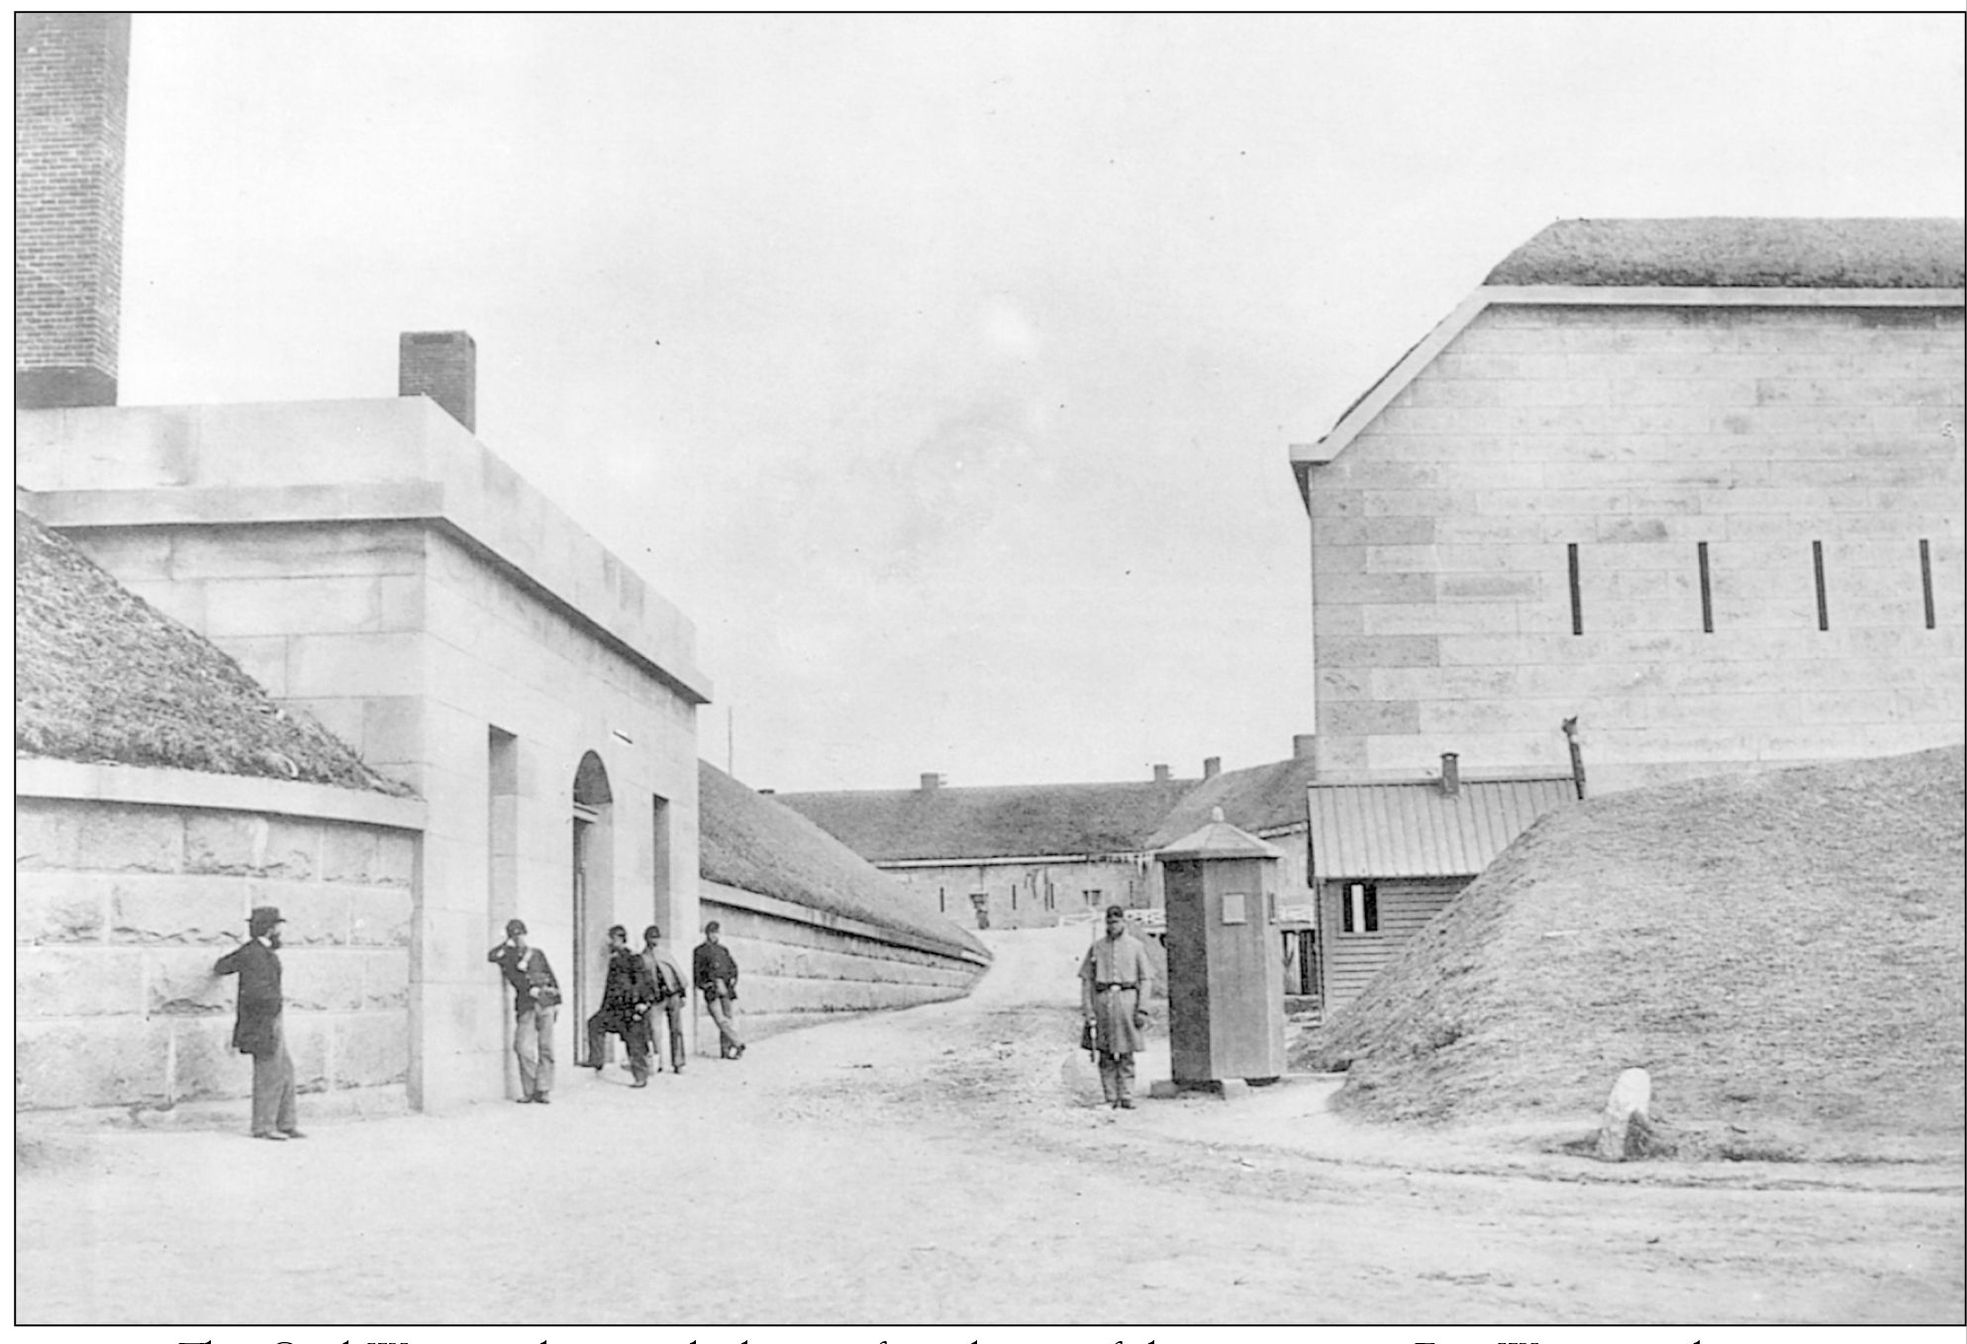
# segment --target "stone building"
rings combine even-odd
[[[690,621],[475,437],[475,343],[462,331],[403,333],[397,397],[257,405],[117,407],[115,317],[120,279],[121,172],[128,15],[22,15],[17,25],[16,506],[78,547],[131,593],[209,642],[295,719],[316,723],[412,796],[355,799],[304,783],[206,778],[200,765],[137,786],[127,769],[78,775],[75,761],[24,765],[18,810],[49,870],[38,899],[61,908],[32,937],[60,942],[70,911],[116,975],[115,1005],[138,993],[172,1005],[205,943],[231,936],[250,896],[286,896],[321,919],[289,927],[298,949],[316,938],[348,953],[320,1011],[396,1017],[340,1051],[324,1043],[327,1075],[397,1030],[402,1054],[390,1074],[409,1105],[430,1111],[501,1095],[510,1087],[509,996],[484,955],[516,914],[559,969],[573,1022],[599,1005],[608,925],[660,924],[687,947],[701,927],[697,707],[709,700]],[[900,924],[899,942],[870,941],[871,955],[918,963],[921,920],[870,908],[869,925]],[[941,937],[968,982],[980,953],[952,928]],[[37,1017],[60,975],[36,975],[22,1019]],[[842,998],[811,987],[782,995],[785,1012]],[[141,920],[126,923],[118,891],[148,890]],[[143,1028],[167,1059],[194,1037]],[[131,939],[201,949],[188,957],[123,945]]]
[[[1166,766],[1157,766],[1152,781],[1094,784],[949,787],[937,774],[923,774],[918,789],[788,793],[775,795],[776,801],[804,816],[913,893],[929,908],[954,919],[1001,928],[1052,926],[1112,903],[1145,909],[1153,906],[1148,837],[1196,780],[1175,780]]]
[[[1325,437],[1290,454],[1310,521],[1318,767],[1308,790],[1313,880],[1320,890],[1328,1007],[1349,1000],[1397,945],[1535,818],[1579,795],[1704,774],[1899,752],[1960,741],[1963,729],[1963,227],[1959,220],[1566,220],[1533,237],[1349,408]],[[1565,721],[1575,719],[1582,757],[1572,762]]]
[[[1416,778],[1453,750],[1467,769],[1568,773],[1561,721],[1576,716],[1594,790],[1759,766],[1896,752],[1959,741],[1962,735],[1963,231],[1959,220],[1692,220],[1572,220],[1549,227],[1503,261],[1470,297],[1359,398],[1325,437],[1290,454],[1310,521],[1319,777],[1329,780]]]

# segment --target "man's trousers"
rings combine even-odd
[[[720,1052],[727,1057],[734,1051],[742,1051],[743,1043],[732,1019],[730,1001],[706,993],[705,998],[706,1009],[719,1031],[721,1039]]]
[[[1133,1052],[1117,1054],[1100,1051],[1098,1057],[1098,1065],[1102,1088],[1106,1101],[1111,1104],[1117,1104],[1131,1099],[1131,1090],[1135,1075],[1135,1062]]]
[[[636,1082],[646,1081],[649,1073],[649,1024],[646,1014],[604,1008],[590,1017],[587,1024],[588,1048],[588,1064],[599,1071],[603,1061],[604,1037],[610,1033],[619,1034],[625,1043],[630,1071]]]
[[[686,1058],[685,1034],[683,1026],[686,1000],[682,994],[676,994],[662,1001],[657,1007],[667,1018],[668,1047],[673,1071],[682,1071]],[[656,1020],[656,1014],[653,1010],[647,1019],[656,1068],[660,1072],[664,1061],[664,1044],[661,1025]]]
[[[552,1039],[558,1008],[536,1006],[516,1015],[514,1027],[514,1051],[517,1058],[522,1095],[528,1098],[547,1095],[553,1087],[555,1060]]]
[[[273,1025],[273,1049],[266,1053],[254,1055],[251,1133],[256,1136],[272,1132],[290,1133],[297,1129],[295,1077],[293,1063],[285,1045],[283,1019],[276,1018]]]

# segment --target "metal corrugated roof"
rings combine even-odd
[[[1308,787],[1312,879],[1471,876],[1480,872],[1543,813],[1577,801],[1574,782],[1568,777],[1462,782],[1456,796],[1444,795],[1436,780],[1401,783],[1315,783]]]

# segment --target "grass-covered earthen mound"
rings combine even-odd
[[[1652,1076],[1653,1110],[1686,1155],[1794,1157],[1911,1157],[1959,1150],[1963,1100],[1963,751],[1957,747],[1904,756],[1714,778],[1607,796],[1542,818],[1415,938],[1367,991],[1294,1051],[1293,1066],[1350,1070],[1337,1105],[1368,1118],[1432,1123],[1594,1118],[1622,1068],[1643,1066]]]
[[[70,543],[17,510],[15,522],[16,750],[30,755],[306,781],[403,795],[410,789],[371,770],[352,749],[304,714],[283,709],[223,651],[130,593]]]

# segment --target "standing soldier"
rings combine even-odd
[[[542,950],[528,947],[526,924],[515,917],[506,923],[506,940],[489,951],[487,961],[497,965],[514,993],[514,1051],[518,1061],[522,1094],[517,1103],[550,1104],[548,1096],[554,1080],[553,1030],[561,998],[557,980]]]
[[[1132,1109],[1131,1088],[1135,1073],[1134,1054],[1144,1048],[1143,1032],[1148,1020],[1146,1002],[1153,971],[1144,945],[1127,932],[1124,908],[1112,904],[1105,911],[1105,937],[1090,946],[1080,968],[1084,1019],[1092,1033],[1105,1100],[1117,1109]]]
[[[235,1049],[254,1056],[251,1137],[276,1141],[305,1137],[297,1127],[294,1068],[284,1040],[282,974],[278,926],[284,921],[276,906],[255,907],[249,914],[249,940],[214,964],[216,975],[239,975],[235,1029],[232,1040]]]
[[[656,998],[654,983],[643,960],[629,949],[626,927],[617,924],[609,929],[610,956],[601,1008],[587,1020],[588,1063],[599,1076],[603,1068],[602,1051],[604,1035],[612,1032],[623,1037],[634,1088],[646,1088],[649,1074],[649,1011]]]
[[[738,969],[732,954],[720,942],[720,922],[713,920],[704,926],[705,941],[693,951],[693,979],[720,1034],[720,1057],[727,1059],[740,1059],[745,1048],[732,1019],[732,1004],[735,1000]]]
[[[653,924],[645,928],[645,947],[641,955],[656,987],[656,1008],[665,1014],[667,1021],[667,1049],[671,1056],[673,1072],[681,1073],[685,1060],[684,1014],[687,1003],[686,983],[680,969],[668,950],[660,946],[661,930]],[[660,1027],[652,1010],[649,1020],[656,1071],[662,1071],[666,1043],[659,1033]]]

